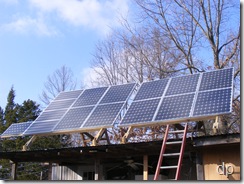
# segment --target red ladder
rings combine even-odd
[[[183,158],[184,151],[186,140],[187,129],[187,125],[186,123],[184,130],[170,131],[169,133],[169,125],[167,125],[165,133],[164,138],[161,149],[157,166],[156,171],[154,176],[154,180],[158,180],[158,177],[161,169],[176,169],[175,180],[179,180],[180,176],[181,167]],[[163,157],[172,157],[175,156],[179,156],[177,165],[166,166],[162,166]],[[180,152],[178,153],[169,153],[165,154],[166,146],[167,145],[171,145],[174,144],[181,144]],[[172,133],[176,134],[181,133],[183,133],[182,140],[183,141],[179,141],[167,142],[168,136],[168,134],[172,134]]]

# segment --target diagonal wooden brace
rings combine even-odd
[[[127,131],[122,138],[121,142],[123,143],[121,144],[125,144],[129,138],[132,131],[133,131],[134,127],[130,126]]]
[[[86,132],[81,132],[83,133],[80,133],[83,144],[83,146],[87,146],[87,142],[91,142],[94,138],[95,137],[90,134]],[[88,137],[88,139],[85,138]]]
[[[106,128],[101,128],[97,134],[92,141],[92,146],[96,146],[98,142],[102,139],[103,135],[107,136],[106,137],[106,139],[109,145],[110,143],[107,132]]]
[[[28,140],[25,144],[22,149],[22,151],[27,151],[32,143],[36,140],[37,136],[35,135],[33,135],[30,140]]]

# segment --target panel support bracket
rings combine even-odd
[[[125,144],[129,138],[132,131],[133,131],[134,127],[132,126],[130,126],[127,131],[122,138],[122,142],[121,140],[122,144]]]
[[[93,139],[92,142],[92,146],[97,146],[97,143],[101,140],[105,140],[109,143],[107,144],[110,144],[110,141],[108,136],[107,129],[105,128],[101,128],[97,134]],[[105,134],[105,139],[102,139],[102,138]]]
[[[25,144],[22,149],[22,151],[27,151],[33,142],[36,140],[37,136],[38,135],[33,135]]]
[[[215,121],[213,124],[213,128],[212,126],[214,134],[216,134],[218,132],[219,128],[220,121],[221,121],[219,116],[216,116]]]

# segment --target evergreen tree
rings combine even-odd
[[[13,86],[8,95],[6,107],[4,112],[0,107],[0,123],[1,133],[9,127],[13,123],[17,123],[30,121],[34,121],[39,115],[41,111],[39,107],[40,105],[35,102],[31,100],[25,100],[21,105],[14,103],[15,93]],[[48,170],[38,163],[22,163],[21,170],[17,169],[18,176],[18,180],[26,180],[35,179],[35,180],[40,178],[40,172],[42,171],[44,172]],[[30,136],[26,136],[22,137],[12,137],[9,139],[0,139],[0,151],[17,151],[22,150],[23,145],[30,139]],[[62,147],[61,138],[60,136],[56,135],[57,136],[40,137],[34,142],[30,149],[32,150],[39,149],[58,148]],[[0,166],[3,166],[0,169],[0,179],[10,179],[11,165],[9,164],[9,160],[0,160]]]
[[[29,99],[27,100],[25,100],[22,104],[22,105],[17,108],[18,110],[17,114],[18,116],[18,122],[22,122],[33,121],[37,118],[41,111],[39,108],[40,105],[36,103],[36,102]]]
[[[4,130],[4,111],[0,106],[0,135]]]
[[[6,130],[12,123],[16,123],[17,121],[17,110],[16,105],[14,101],[15,97],[15,91],[12,86],[8,95],[7,100],[7,104],[5,108],[5,125],[4,129]]]

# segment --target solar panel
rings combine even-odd
[[[85,123],[83,126],[83,128],[86,127],[102,127],[113,126],[113,124],[115,121],[124,104],[123,102],[119,103],[116,103],[100,105],[97,106],[94,111],[89,118]]]
[[[65,109],[70,107],[75,100],[76,99],[68,99],[66,100],[60,100],[51,102],[49,106],[45,109],[45,111],[50,110]]]
[[[134,101],[145,99],[160,97],[162,96],[168,82],[168,79],[163,79],[159,80],[147,82],[142,83],[142,84],[135,97]]]
[[[74,90],[76,91],[61,92],[59,94],[55,99],[56,100],[72,99],[76,99],[82,92],[84,90]]]
[[[89,106],[87,107],[82,107],[70,109],[64,117],[58,124],[54,129],[54,131],[63,130],[73,129],[77,129],[81,127],[83,123],[91,112],[93,110],[94,106]]]
[[[65,109],[60,109],[62,110],[49,111],[45,111],[35,120],[38,121],[53,120],[57,120],[61,119],[61,118],[67,110]]]
[[[233,68],[229,68],[227,69],[217,70],[209,72],[203,73],[202,78],[200,89],[200,91],[209,90],[213,89],[224,88],[231,87],[233,82]]]
[[[181,95],[168,97],[163,98],[162,104],[161,104],[155,120],[157,121],[164,120],[174,119],[181,118],[186,118],[190,116],[191,109],[193,101],[194,95],[194,93],[192,94]]]
[[[16,123],[12,124],[1,134],[1,138],[9,137],[14,136],[19,136],[30,126],[32,122],[24,122],[20,123]]]
[[[58,120],[50,120],[46,121],[36,121],[33,123],[31,125],[24,133],[24,135],[29,135],[40,134],[44,134],[51,133],[51,131],[55,125],[60,121]]]
[[[177,77],[171,79],[170,84],[167,91],[166,96],[180,94],[188,93],[197,91],[196,90],[196,89],[198,82],[200,74],[195,74],[193,75],[189,75],[185,76]]]
[[[228,88],[227,89],[223,89],[211,91],[200,92],[198,95],[194,111],[193,115],[196,116],[202,116],[214,114],[225,113],[231,112],[231,101],[230,101],[232,93],[232,89]]]
[[[160,100],[160,98],[156,98],[158,99],[145,100],[141,101],[136,101],[132,102],[132,103],[124,117],[123,120],[120,125],[122,125],[136,123],[151,122],[152,120]]]
[[[166,80],[159,80],[157,85],[155,81],[147,82],[143,83],[136,94],[135,98],[122,120],[119,126],[154,124],[184,121],[188,121],[192,119],[201,118],[209,118],[231,112],[232,95],[233,85],[233,68],[225,69],[184,76],[176,77]],[[154,98],[155,98],[155,102],[153,105],[145,101]],[[155,103],[158,99],[159,103]]]
[[[82,94],[77,100],[73,106],[73,107],[82,106],[94,105],[98,103],[99,100],[103,95],[107,89],[107,87],[102,87],[98,88],[90,89],[85,90]]]
[[[132,84],[127,84],[111,86],[105,95],[102,99],[100,103],[100,104],[109,103],[117,102],[126,101],[128,97],[131,93],[135,86],[135,83],[130,83]]]

